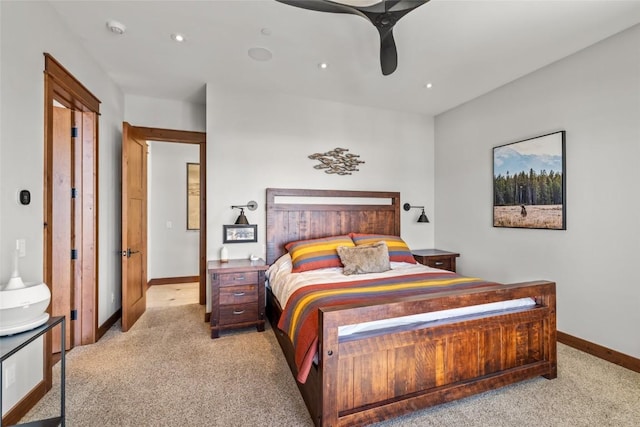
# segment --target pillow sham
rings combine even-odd
[[[397,262],[404,262],[413,264],[417,264],[408,246],[400,236],[386,235],[354,233],[349,234],[356,246],[366,245],[381,241],[385,242],[388,248],[390,261]]]
[[[390,269],[390,265],[388,248],[384,240],[377,243],[369,245],[363,245],[352,247],[341,246],[337,247],[337,252],[344,267],[342,272],[346,275],[384,272]]]
[[[290,242],[284,246],[291,256],[292,264],[292,272],[296,273],[323,268],[336,267],[343,267],[336,250],[337,246],[353,247],[355,246],[351,238],[347,235],[339,235],[323,238],[313,239]]]
[[[276,260],[267,270],[265,274],[267,280],[272,281],[276,281],[280,275],[285,275],[291,273],[292,267],[291,257],[289,253],[286,253]]]

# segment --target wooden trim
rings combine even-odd
[[[80,82],[54,58],[50,54],[45,52],[45,73],[56,81],[61,87],[62,91],[61,95],[65,97],[67,102],[72,102],[72,98],[78,98],[80,102],[85,107],[82,111],[91,111],[99,113],[101,101],[96,97]]]
[[[163,285],[183,283],[190,283],[199,282],[199,276],[184,276],[182,277],[156,278],[152,279],[148,281],[148,287],[156,285]]]
[[[205,323],[209,323],[211,318],[211,312],[207,312],[206,314],[205,312],[205,317],[204,321]]]
[[[557,340],[561,343],[602,359],[633,371],[640,373],[640,359],[636,358],[579,338],[570,335],[563,332],[557,331]]]
[[[2,425],[13,425],[18,423],[36,404],[47,392],[45,379],[37,385],[11,409],[2,418]]]
[[[200,254],[199,265],[199,305],[206,305],[207,262],[207,220],[207,199],[206,195],[207,191],[206,182],[207,169],[206,166],[207,162],[206,149],[206,133],[205,135],[205,142],[200,143],[200,152],[199,156],[200,160],[200,227],[199,254]]]
[[[199,305],[206,305],[207,260],[207,231],[206,222],[207,215],[206,204],[206,168],[207,164],[206,153],[206,132],[184,131],[168,129],[141,127],[135,126],[136,132],[139,132],[142,137],[147,140],[166,142],[187,143],[200,145],[199,159],[200,167],[200,229],[199,252]]]
[[[140,133],[143,139],[155,141],[174,142],[196,144],[202,144],[206,142],[206,133],[202,132],[174,130],[170,129],[155,128],[141,127],[135,126],[136,130]]]
[[[97,332],[97,336],[96,343],[117,321],[117,320],[121,318],[121,309],[118,309],[113,315],[109,317],[106,322],[99,327]]]

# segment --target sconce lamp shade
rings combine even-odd
[[[248,225],[249,223],[247,218],[244,213],[244,209],[242,208],[241,207],[240,213],[238,217],[235,222],[235,224],[237,224]]]
[[[258,204],[254,201],[250,201],[245,205],[235,205],[231,206],[232,209],[236,209],[234,208],[240,209],[240,213],[238,217],[235,222],[235,224],[246,225],[250,224],[247,218],[244,213],[244,209],[245,207],[252,211],[257,209]]]
[[[403,208],[406,212],[413,208],[422,210],[420,215],[417,221],[419,223],[429,223],[429,220],[425,213],[424,206],[413,206],[408,203],[403,204]]]
[[[429,223],[429,220],[426,215],[424,209],[422,209],[422,212],[417,221],[419,223]]]

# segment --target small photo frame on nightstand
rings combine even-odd
[[[223,243],[242,243],[257,242],[257,225],[243,224],[233,225],[223,225]]]

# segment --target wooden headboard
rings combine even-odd
[[[287,252],[284,247],[287,242],[345,234],[352,232],[394,235],[400,236],[400,192],[291,189],[283,189],[267,188],[266,193],[266,255],[268,265]]]

